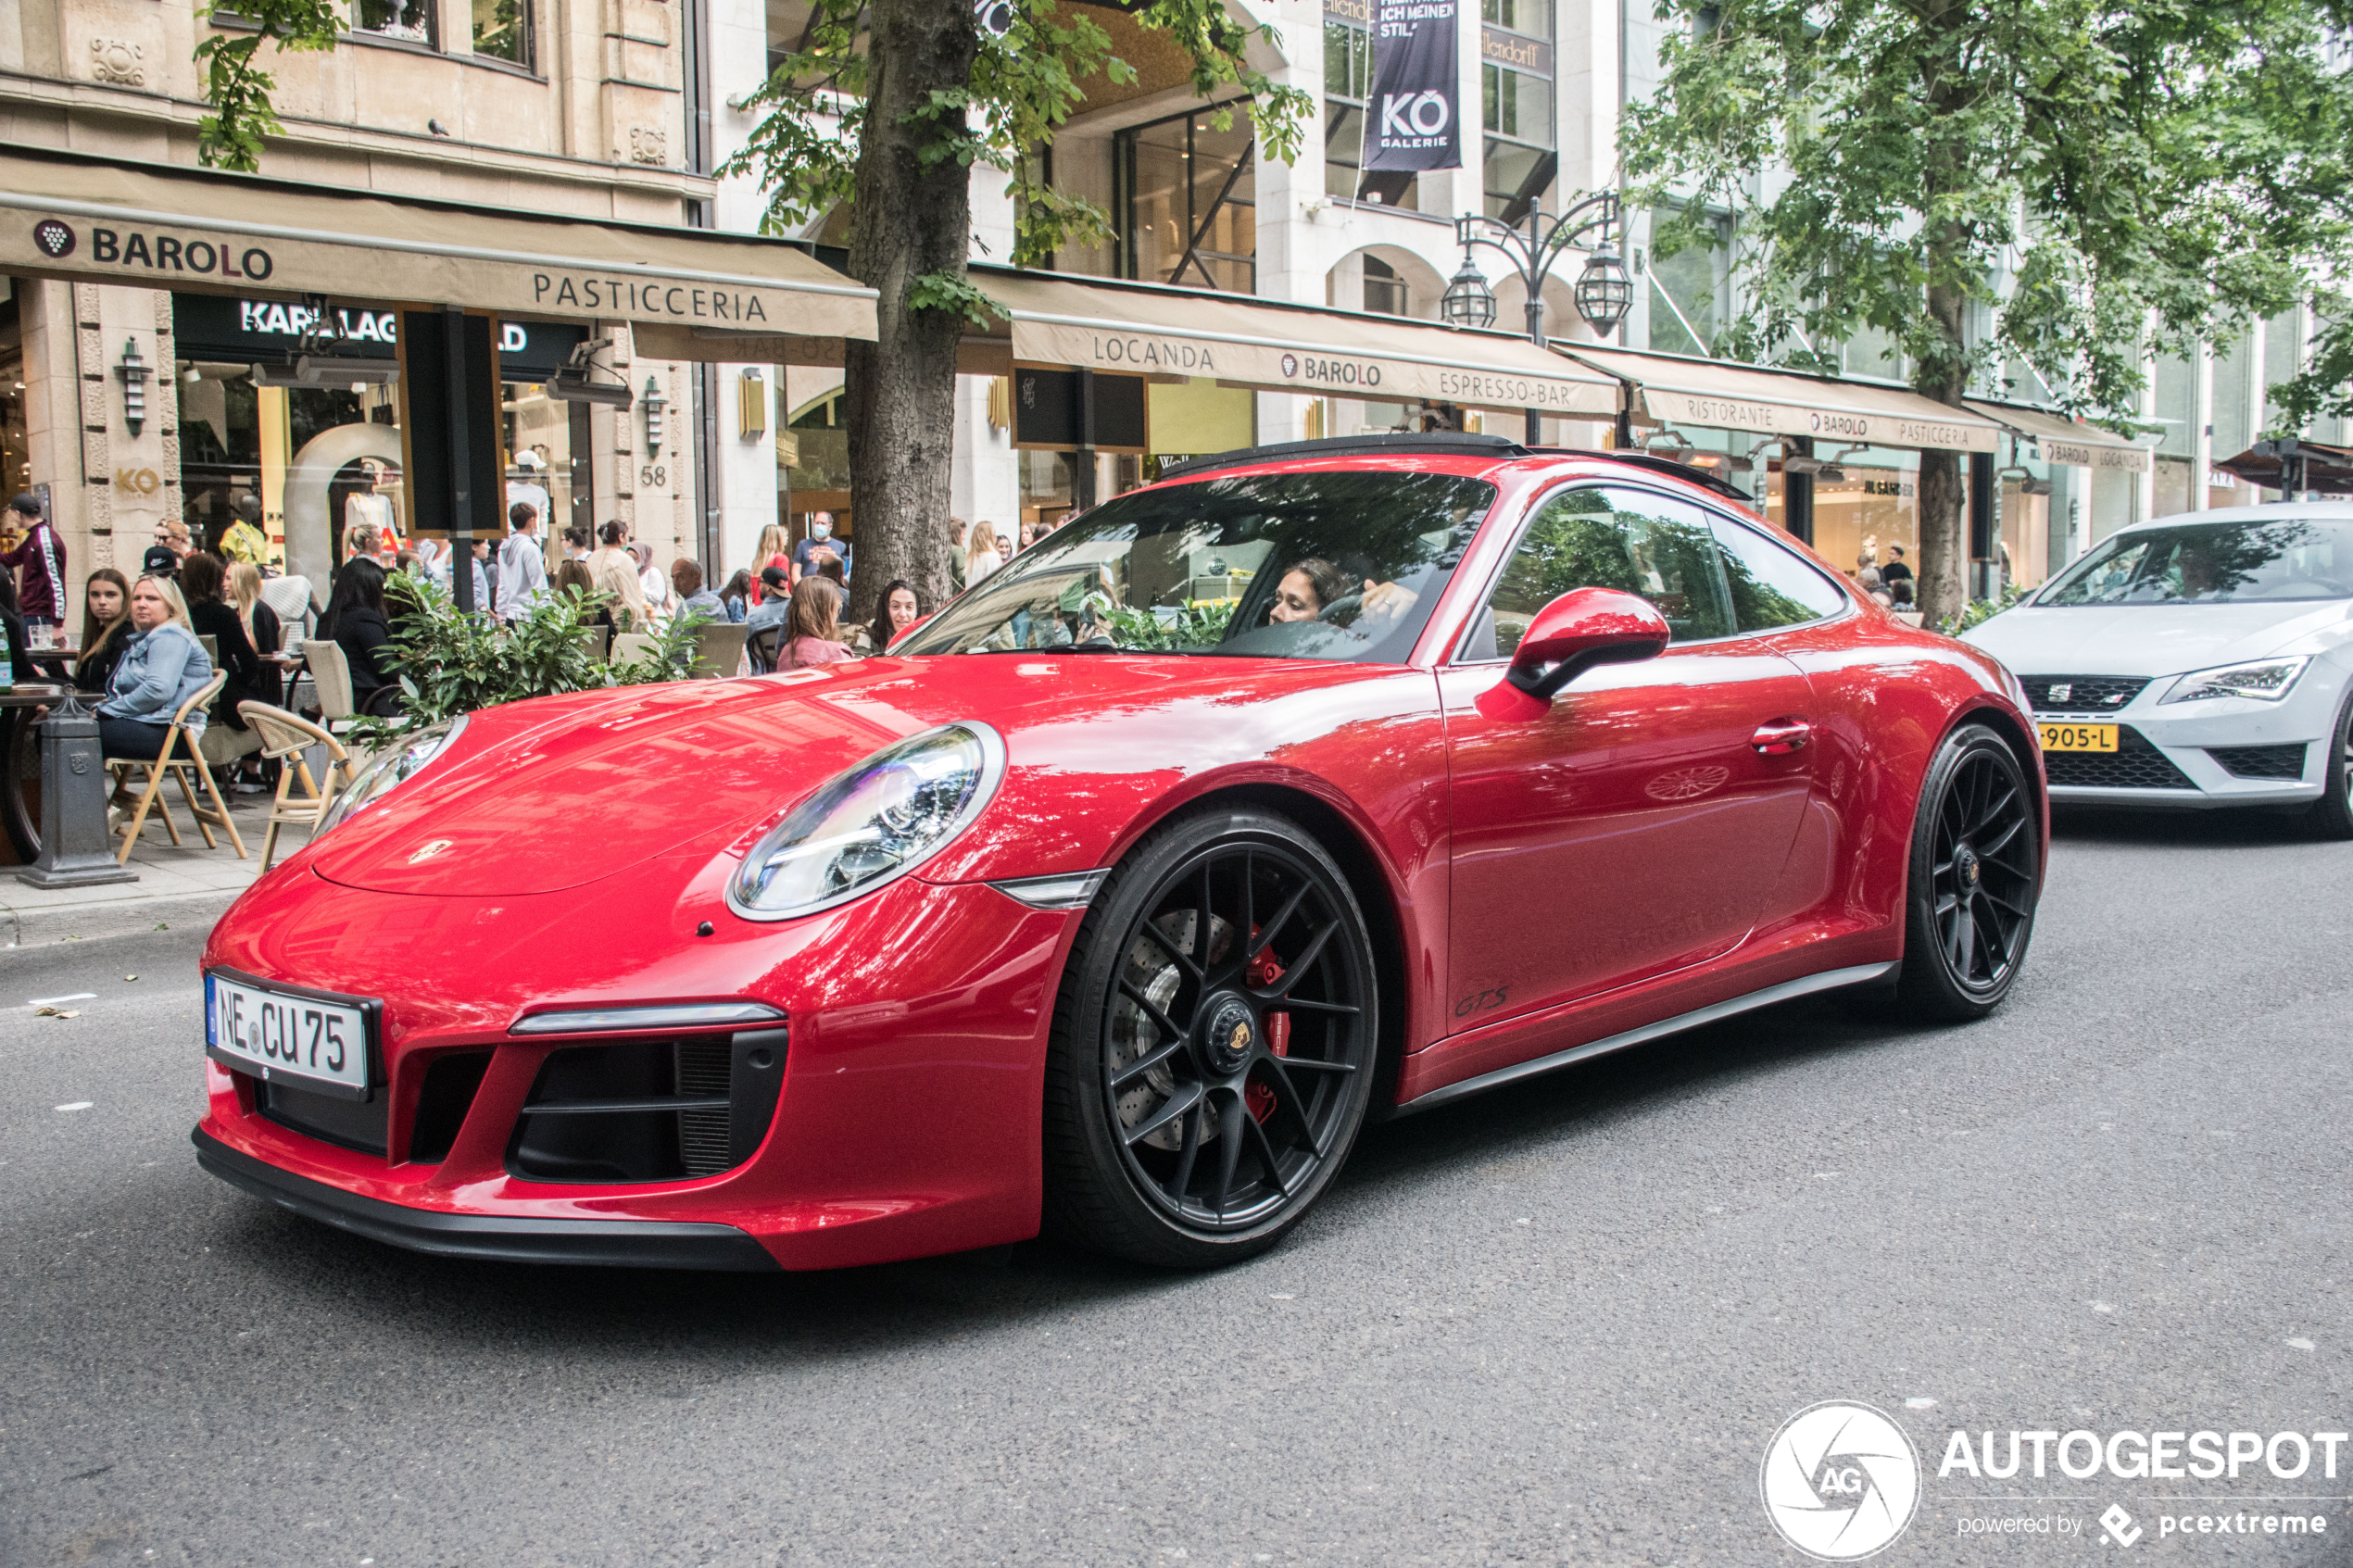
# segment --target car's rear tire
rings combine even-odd
[[[2016,980],[2031,939],[2044,862],[2042,816],[2024,768],[2007,740],[1985,724],[1963,724],[1944,740],[1930,768],[1918,804],[1908,881],[1906,951],[1894,995],[1899,1013],[1919,1022],[1953,1022],[1982,1018],[2001,1003]]]
[[[2307,809],[2306,822],[2315,836],[2330,840],[2353,840],[2353,687],[2349,687],[2336,713],[2331,734],[2322,744],[2329,747],[2322,796]]]
[[[1106,880],[1087,913],[1058,996],[1044,1104],[1045,1222],[1048,1233],[1101,1252],[1165,1267],[1209,1268],[1255,1256],[1277,1244],[1332,1183],[1360,1131],[1373,1085],[1378,1030],[1373,948],[1363,914],[1340,869],[1312,835],[1283,816],[1254,809],[1209,809],[1176,819],[1144,838]]]

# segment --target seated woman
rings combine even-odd
[[[187,608],[179,588],[168,575],[143,575],[131,588],[129,615],[132,630],[101,702],[95,708],[104,756],[145,760],[159,757],[170,725],[182,706],[213,679],[213,669],[189,625]],[[199,710],[189,714],[191,737],[201,734],[206,716]]]
[[[833,584],[823,576],[807,575],[791,590],[786,633],[779,659],[779,668],[793,668],[837,662],[855,657],[846,642],[841,641],[837,622],[840,599]]]
[[[123,573],[110,567],[93,571],[85,586],[85,611],[73,676],[76,690],[85,693],[103,693],[122,654],[132,631],[129,610],[130,583]]]
[[[1267,614],[1270,624],[1324,620],[1376,636],[1398,623],[1417,601],[1418,595],[1393,583],[1377,583],[1365,577],[1360,589],[1329,559],[1310,557],[1292,563],[1278,582],[1275,602]]]
[[[399,692],[396,675],[387,659],[391,647],[384,597],[384,571],[373,560],[355,558],[339,571],[328,614],[332,638],[344,651],[351,681],[355,712],[389,717],[396,711]]]

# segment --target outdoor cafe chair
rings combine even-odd
[[[302,825],[314,834],[337,794],[351,784],[355,771],[354,759],[338,740],[325,729],[283,709],[250,700],[238,704],[239,714],[261,741],[261,756],[281,763],[279,784],[268,821],[262,869],[266,873],[273,862],[275,847],[282,826]],[[306,754],[313,747],[322,748],[327,758],[322,779],[313,779]],[[298,780],[302,793],[294,793]]]
[[[348,728],[358,714],[347,659],[340,645],[333,641],[305,641],[300,646],[317,696],[322,723],[327,729]]]
[[[780,654],[780,645],[784,629],[781,624],[770,624],[751,633],[747,641],[747,655],[753,674],[774,672]]]
[[[747,639],[747,628],[740,624],[707,621],[696,626],[697,652],[689,671],[691,676],[703,678],[728,677],[736,674],[742,664]]]
[[[649,633],[623,632],[616,634],[611,647],[610,661],[616,664],[627,664],[642,659],[654,647],[656,638]]]
[[[124,828],[117,863],[126,863],[151,810],[159,813],[173,846],[182,845],[182,836],[160,793],[167,774],[174,780],[209,849],[218,846],[212,830],[216,825],[226,832],[240,859],[249,858],[224,800],[187,727],[190,715],[208,707],[226,684],[226,672],[220,672],[180,707],[168,728],[158,755],[155,759],[106,758],[105,765],[110,773],[120,773],[120,784],[128,786],[138,770],[145,769],[145,786]],[[198,788],[210,804],[199,800]]]

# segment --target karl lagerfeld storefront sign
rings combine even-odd
[[[799,291],[712,278],[472,257],[429,251],[387,250],[363,238],[266,239],[210,229],[11,214],[0,220],[0,268],[176,289],[246,289],[261,284],[283,293],[347,295],[356,277],[384,277],[379,296],[545,316],[567,316],[770,329],[805,315],[810,298]]]

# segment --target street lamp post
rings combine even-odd
[[[1622,232],[1622,206],[1615,191],[1587,196],[1554,216],[1531,206],[1522,229],[1479,213],[1457,218],[1457,237],[1464,249],[1464,263],[1441,299],[1441,316],[1450,325],[1490,327],[1495,319],[1498,302],[1470,258],[1472,247],[1483,245],[1504,256],[1526,287],[1529,337],[1540,346],[1546,343],[1541,289],[1561,252],[1592,236],[1592,250],[1573,290],[1579,314],[1604,334],[1617,327],[1629,310],[1633,285],[1619,255]],[[1531,446],[1541,443],[1541,410],[1531,408],[1526,411],[1526,443]]]

